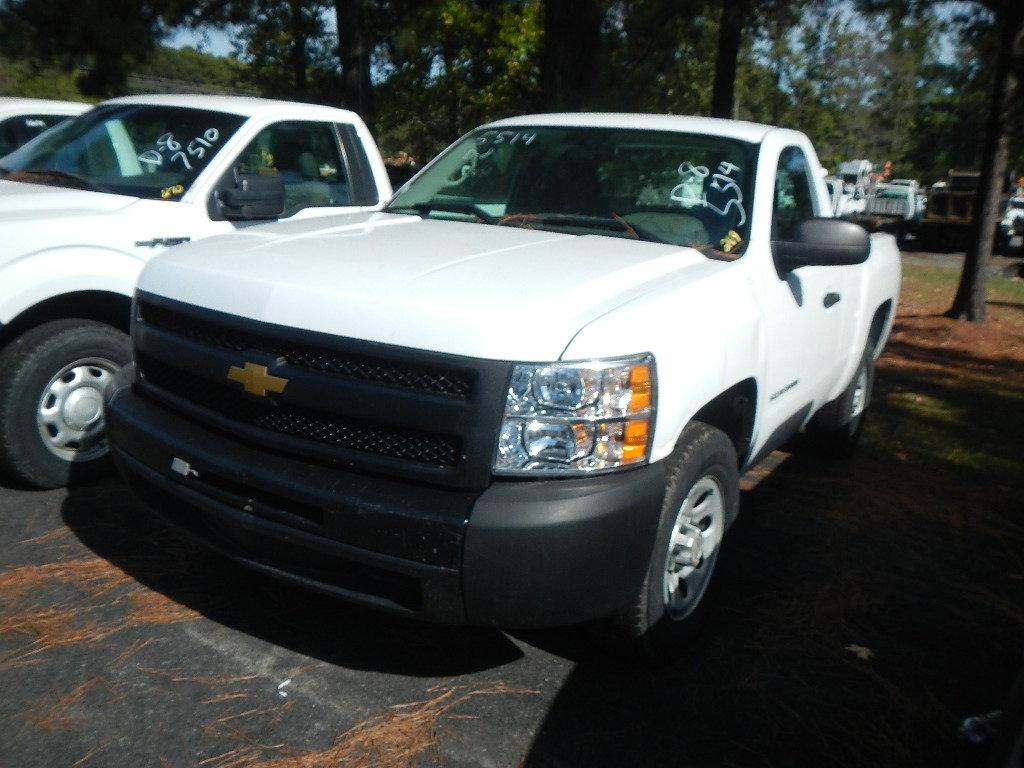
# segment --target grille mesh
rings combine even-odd
[[[143,301],[140,305],[142,319],[145,323],[208,345],[241,352],[258,351],[284,358],[288,364],[299,368],[416,391],[453,396],[464,400],[471,395],[471,382],[468,376],[454,371],[443,371],[405,365],[396,365],[384,360],[369,358],[328,349],[280,341],[268,336],[238,330],[174,311]]]
[[[248,398],[238,391],[168,365],[146,355],[137,355],[137,363],[145,381],[155,387],[214,412],[230,420],[278,433],[355,451],[386,456],[436,466],[455,466],[460,458],[458,441],[444,436],[390,428],[350,420],[346,418],[281,403],[263,402]]]

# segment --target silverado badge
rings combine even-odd
[[[288,383],[288,379],[270,375],[266,366],[246,362],[244,367],[231,366],[226,377],[230,380],[242,384],[245,391],[256,396],[265,397],[269,392],[282,393]]]

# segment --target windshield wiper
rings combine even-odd
[[[540,213],[538,214],[513,214],[501,218],[496,222],[500,225],[528,227],[533,224],[562,226],[608,230],[612,230],[624,233],[635,239],[652,242],[662,242],[636,228],[614,213],[610,216],[592,216],[580,214]]]
[[[470,215],[487,224],[498,224],[498,219],[487,212],[479,206],[472,203],[464,203],[456,201],[445,201],[439,200],[417,203],[407,206],[399,206],[386,209],[392,212],[404,210],[414,210],[422,215],[426,215],[434,211],[458,213]]]
[[[55,178],[73,182],[88,191],[106,192],[110,192],[110,190],[97,183],[78,175],[72,173],[59,170],[33,170],[9,170],[8,175],[26,175]]]

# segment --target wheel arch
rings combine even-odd
[[[27,331],[44,323],[56,320],[80,318],[100,322],[127,333],[129,329],[131,300],[128,296],[113,291],[93,290],[81,290],[62,294],[45,299],[23,310],[0,328],[0,348],[5,346],[16,337]]]
[[[868,344],[872,350],[875,359],[881,354],[888,330],[891,326],[894,303],[892,299],[885,299],[875,311],[869,327],[868,338]]]
[[[727,435],[732,442],[736,451],[739,466],[743,466],[751,450],[756,413],[757,397],[757,381],[752,377],[736,383],[712,399],[696,411],[688,423],[698,421],[719,429]]]

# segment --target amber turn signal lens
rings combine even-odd
[[[632,365],[630,372],[630,386],[632,392],[630,402],[630,412],[638,412],[651,408],[651,389],[650,366],[646,364]]]
[[[648,442],[648,421],[644,419],[627,422],[623,441],[622,456],[623,463],[631,463],[645,459]]]

